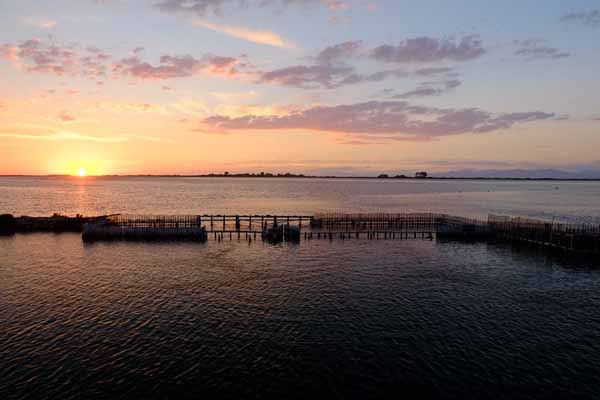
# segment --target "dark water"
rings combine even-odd
[[[600,384],[600,269],[587,260],[569,260],[534,251],[497,245],[426,241],[310,241],[295,245],[231,242],[198,244],[164,243],[116,243],[84,245],[79,235],[31,234],[0,238],[0,399],[25,398],[87,399],[124,398],[303,398],[314,397],[363,399],[408,397],[415,389],[421,397],[456,398],[599,398]],[[65,214],[144,213],[312,213],[320,211],[430,211],[485,218],[488,212],[592,222],[600,222],[600,184],[596,182],[532,182],[233,179],[90,179],[0,178],[0,212],[36,215]]]
[[[497,245],[425,241],[315,241],[292,245],[234,242],[199,244],[118,243],[83,245],[78,235],[30,234],[0,239],[0,398],[199,398],[207,395],[231,398],[303,398],[320,395],[329,398],[388,398],[417,389],[421,395],[448,398],[597,398],[600,384],[600,272],[584,261],[574,263],[540,253]]]

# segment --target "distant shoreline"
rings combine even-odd
[[[184,174],[145,174],[113,175],[91,175],[84,178],[76,176],[64,174],[34,175],[23,174],[19,175],[11,174],[6,175],[0,175],[0,178],[58,178],[83,179],[136,178],[221,178],[225,179],[232,178],[263,179],[321,179],[360,180],[399,181],[405,180],[414,181],[434,181],[439,180],[462,181],[549,181],[600,182],[600,178],[532,178],[498,177],[456,177],[432,176],[424,178],[420,178],[408,176],[402,177],[395,177],[391,176],[385,178],[373,176],[328,176],[285,174],[259,175],[260,174],[192,174],[188,175]]]

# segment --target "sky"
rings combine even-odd
[[[88,174],[191,174],[264,171],[339,175],[412,174],[416,171],[496,170],[557,168],[567,170],[600,169],[600,0],[591,1],[369,0],[0,0],[0,174],[75,174],[83,168]]]

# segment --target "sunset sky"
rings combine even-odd
[[[523,168],[600,169],[600,1],[329,0],[0,0],[0,174],[75,174],[82,168],[89,174],[188,174],[229,171],[337,174],[412,173],[416,170],[503,169]]]

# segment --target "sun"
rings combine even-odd
[[[76,175],[80,177],[84,177],[87,176],[87,172],[85,168],[80,168],[76,170]]]

